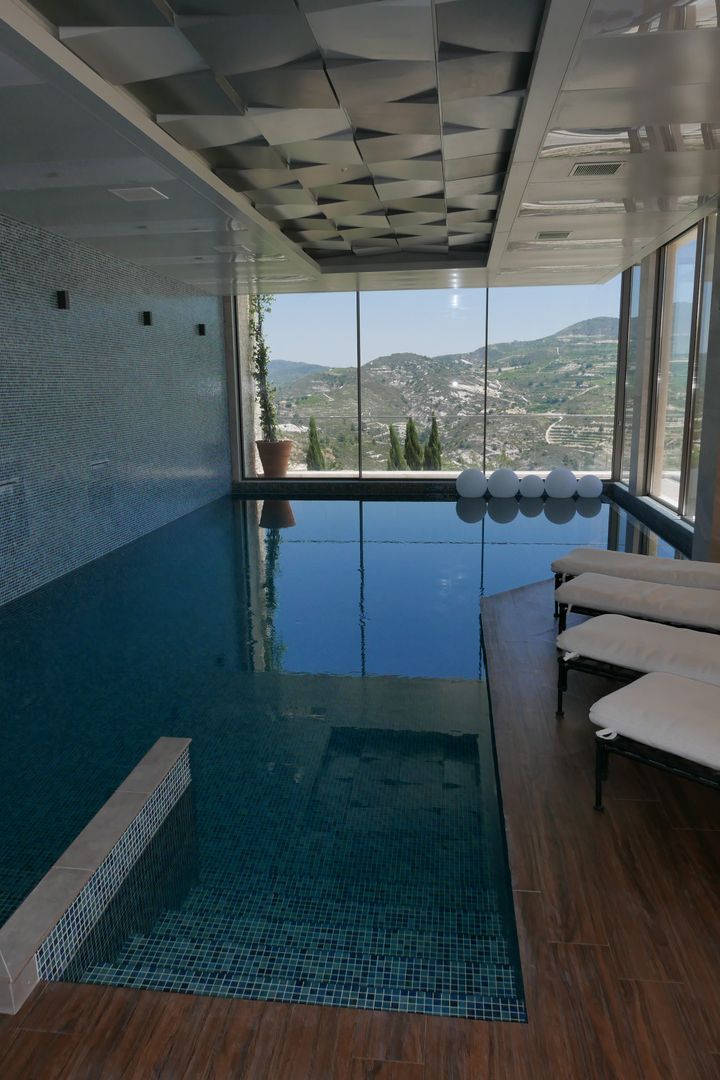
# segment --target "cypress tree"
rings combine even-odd
[[[396,429],[394,425],[390,423],[389,427],[390,447],[387,465],[388,470],[401,470],[407,468],[400,440]]]
[[[320,443],[317,425],[314,417],[311,416],[309,426],[309,439],[308,448],[306,456],[306,463],[308,470],[316,471],[325,469],[325,464],[324,457]]]
[[[408,418],[406,426],[404,452],[405,459],[409,469],[414,470],[423,468],[423,453],[415,423],[412,418]]]
[[[430,435],[424,451],[424,469],[429,470],[442,470],[442,452],[437,421],[434,413],[432,416]]]

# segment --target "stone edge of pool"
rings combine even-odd
[[[16,1014],[39,982],[59,979],[72,958],[95,927],[135,863],[190,784],[189,739],[163,737],[157,740],[118,788],[0,929],[0,1014]]]

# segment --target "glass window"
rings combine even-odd
[[[485,289],[459,289],[455,290],[411,290],[387,292],[362,292],[360,299],[361,379],[362,401],[362,466],[364,475],[385,471],[426,472],[448,471],[456,473],[468,467],[483,467]]]
[[[358,444],[356,314],[356,294],[349,292],[278,295],[274,297],[264,320],[265,337],[270,354],[269,377],[274,392],[279,438],[292,441],[289,473],[357,473]],[[256,438],[263,438],[256,419]]]
[[[717,212],[705,220],[703,231],[703,263],[695,368],[693,378],[693,394],[689,449],[687,461],[687,473],[684,516],[691,521],[695,521],[699,461],[707,357],[717,222]]]
[[[488,408],[486,461],[488,470],[504,466],[523,471],[546,471],[558,466],[610,474],[612,458],[619,323],[620,276],[603,285],[500,288],[491,290],[489,312]]]
[[[622,434],[622,448],[620,478],[625,482],[629,481],[632,446],[632,435],[638,365],[638,346],[639,300],[641,273],[641,268],[638,264],[631,269],[628,328]]]
[[[690,356],[697,241],[697,228],[693,228],[666,247],[665,252],[661,304],[661,316],[656,389],[654,447],[650,486],[650,493],[675,508],[679,507],[683,442]]]

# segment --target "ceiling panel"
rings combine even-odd
[[[162,129],[188,149],[201,154],[222,181],[245,195],[260,212],[317,256],[317,244],[306,238],[296,208],[311,206],[325,228],[317,232],[332,233],[335,221],[380,209],[391,236],[381,244],[352,243],[352,251],[397,248],[387,211],[432,215],[433,244],[449,258],[448,209],[482,209],[485,219],[492,221],[521,113],[545,0],[506,0],[481,5],[472,0],[376,0],[367,3],[344,0],[168,0],[130,0],[126,11],[117,1],[104,6],[97,0],[38,0],[36,6],[56,23],[62,41],[106,80],[123,86],[153,112]]]
[[[140,103],[162,129],[233,197],[266,222],[271,237],[284,232],[289,250],[305,249],[327,289],[354,277],[376,288],[382,265],[399,288],[424,280],[425,266],[488,266],[489,279],[507,284],[527,280],[599,280],[707,211],[720,187],[720,31],[715,0],[261,0],[36,0],[35,7],[56,26],[58,39],[103,78]],[[50,129],[45,142],[22,130],[31,98],[51,95],[9,57],[0,60],[1,137],[7,149],[0,175],[0,193],[37,213],[34,191],[57,192],[53,215],[68,214],[67,228],[82,228],[79,191],[89,192],[88,211],[99,231],[123,216],[113,206],[104,220],[101,184],[116,186],[155,174],[147,161],[97,140],[83,143],[68,108],[62,119],[51,101],[44,104],[62,136]],[[192,267],[195,280],[210,280],[215,257],[225,278],[242,252],[204,251],[194,237],[192,245],[162,252],[162,240],[143,249],[169,268]],[[576,176],[575,165],[618,165],[612,176]],[[570,236],[551,245],[536,238],[548,221]],[[305,273],[281,273],[281,288],[294,288]],[[156,208],[153,223],[163,225],[167,209]],[[203,220],[187,206],[180,218]]]

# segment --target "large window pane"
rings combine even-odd
[[[717,222],[717,212],[705,220],[703,232],[703,265],[698,332],[694,378],[694,392],[691,425],[684,516],[691,521],[695,521],[699,460],[707,358],[709,325],[711,305]]]
[[[500,288],[490,290],[487,443],[487,470],[503,466],[528,471],[566,466],[576,470],[609,473],[612,457],[620,293],[620,277],[604,285]]]
[[[470,466],[483,467],[484,354],[485,291],[480,289],[416,290],[385,292],[362,292],[360,302],[362,415],[362,463],[364,473],[383,471],[459,471]],[[407,423],[412,419],[418,438],[406,447]],[[437,427],[436,438],[431,441],[433,416]]]
[[[661,332],[659,345],[655,411],[654,451],[650,488],[651,493],[676,508],[679,502],[683,439],[690,353],[697,238],[697,229],[692,229],[667,246],[665,253],[662,291]]]
[[[277,295],[265,320],[265,334],[271,357],[269,368],[271,381],[275,388],[280,437],[293,441],[290,473],[357,472],[357,390],[356,297],[354,292]],[[317,440],[310,438],[312,426],[317,430]]]
[[[632,444],[632,435],[637,377],[639,369],[638,358],[638,346],[639,301],[641,272],[641,266],[632,266],[630,282],[629,313],[624,398],[622,433],[622,447],[620,477],[623,481],[629,481]]]

